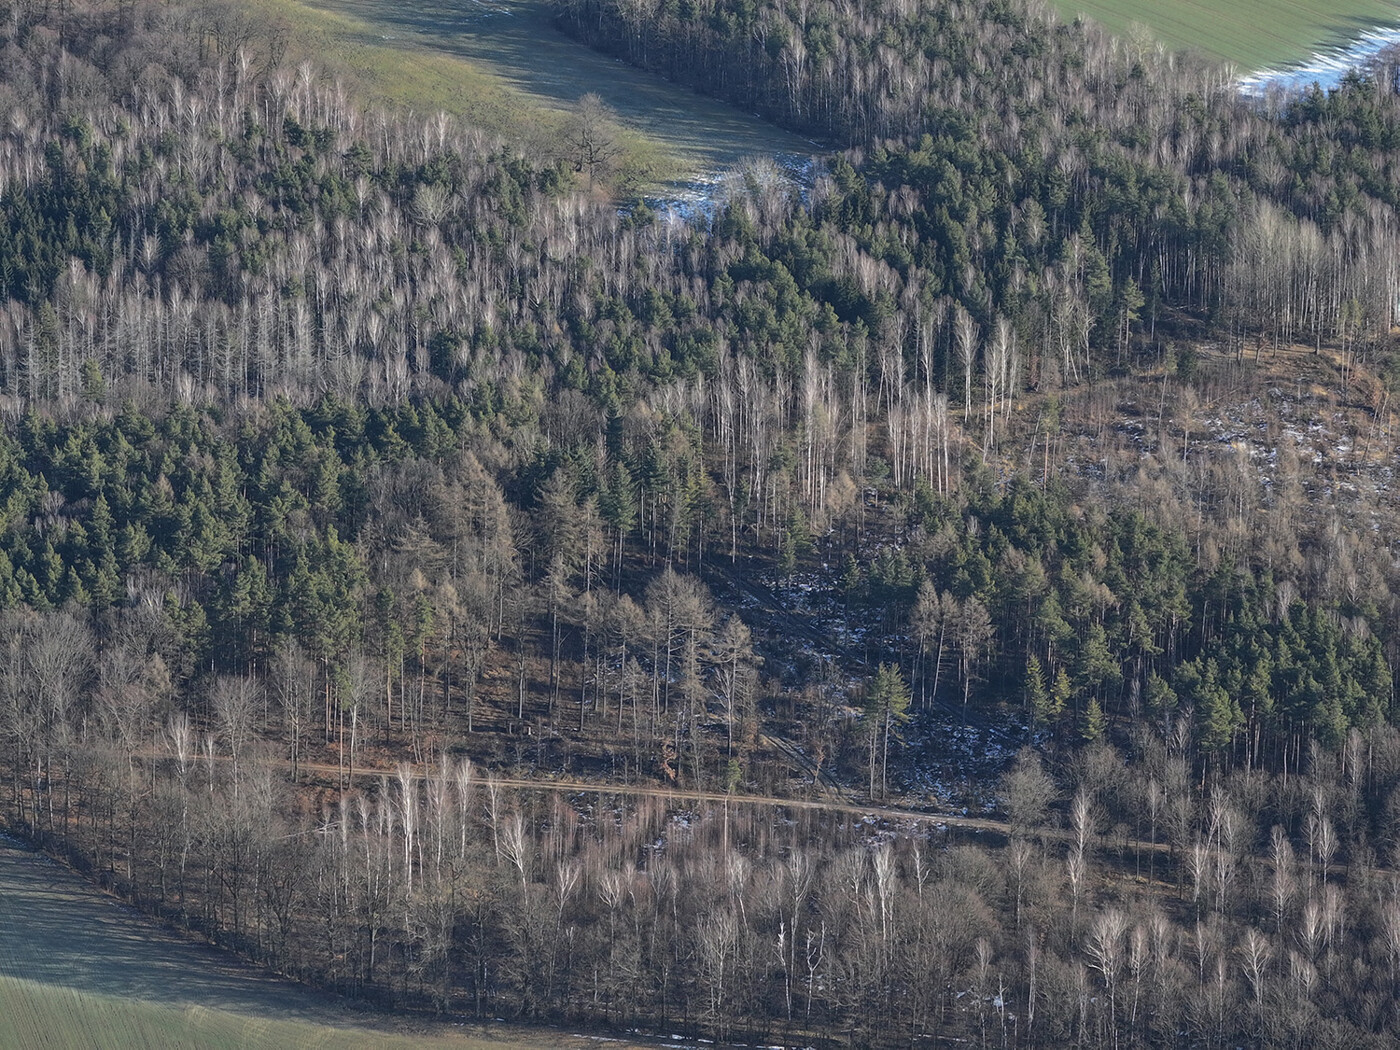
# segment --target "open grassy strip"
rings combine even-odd
[[[325,1042],[314,1037],[315,1026],[249,1020],[227,1013],[199,1008],[182,1009],[107,996],[100,996],[11,977],[0,978],[0,1014],[5,1017],[0,1047],[137,1046],[169,1048],[182,1047],[248,1047],[307,1046]]]
[[[565,126],[569,109],[583,94],[596,93],[623,121],[621,169],[624,184],[638,188],[684,177],[690,173],[731,167],[749,155],[813,152],[813,143],[754,117],[598,53],[556,31],[548,3],[532,0],[504,5],[403,4],[380,0],[244,0],[251,9],[276,17],[307,56],[333,68],[346,67],[368,94],[405,103],[421,110],[445,109],[542,154]]]
[[[810,147],[803,140],[595,53],[553,32],[548,5],[538,0],[464,5],[435,0],[407,5],[381,0],[243,0],[248,9],[287,28],[291,51],[349,72],[369,94],[424,109],[442,108],[518,142],[540,142],[558,135],[567,105],[585,92],[597,92],[629,121],[625,164],[636,183],[674,179],[680,170],[733,162],[749,152],[800,152]],[[1055,0],[1064,19],[1085,15],[1142,47],[1159,41],[1173,49],[1193,49],[1251,70],[1294,64],[1322,49],[1344,45],[1371,28],[1400,21],[1400,11],[1388,0],[1234,0],[1226,5],[1208,0],[1182,0],[1166,5],[1139,0]]]
[[[1168,5],[1147,0],[1056,0],[1056,5],[1066,19],[1083,13],[1113,31],[1129,35],[1141,42],[1154,38],[1174,49],[1193,49],[1232,62],[1245,71],[1297,63],[1319,50],[1349,42],[1372,27],[1395,23],[1400,15],[1395,5],[1381,0],[1232,0],[1226,4],[1215,0],[1176,0]],[[1145,35],[1139,27],[1149,27]]]
[[[354,93],[367,100],[429,113],[440,110],[462,117],[475,126],[514,143],[535,160],[551,155],[567,133],[568,100],[542,97],[481,62],[430,46],[422,37],[398,35],[346,13],[312,7],[295,0],[243,0],[247,12],[276,35],[286,50],[284,61],[293,66],[307,60],[346,83]],[[618,166],[624,186],[646,186],[677,177],[693,164],[693,159],[677,153],[676,149],[629,122],[618,137],[622,150]]]
[[[558,107],[545,106],[515,90],[499,76],[459,57],[412,46],[351,15],[308,6],[296,0],[242,0],[248,13],[280,38],[287,51],[283,60],[294,65],[307,59],[346,81],[360,96],[383,103],[403,105],[425,112],[441,109],[463,117],[484,130],[517,140],[528,139],[543,130],[551,130],[559,121]]]
[[[555,1046],[580,1046],[591,1041],[559,1033],[526,1032],[521,1034],[479,1035],[454,1032],[401,1034],[325,1025],[306,1021],[258,1018],[196,1006],[177,1007],[77,991],[13,977],[0,977],[0,1050],[34,1050],[86,1046],[113,1048],[153,1048],[157,1050],[244,1048],[248,1050],[282,1050],[286,1048],[336,1047],[345,1050],[410,1050],[421,1047],[430,1050],[510,1050],[539,1045],[542,1034]]]

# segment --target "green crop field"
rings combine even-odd
[[[179,938],[96,891],[70,870],[0,837],[0,1050],[88,1047],[121,1050],[140,1048],[258,1048],[335,1047],[350,1050],[413,1050],[520,1050],[544,1045],[575,1050],[598,1045],[598,1039],[550,1030],[496,1026],[486,1028],[431,1024],[354,1012],[339,1000],[256,970],[213,948]],[[648,1045],[610,1039],[607,1045],[623,1050]]]
[[[1384,0],[1168,0],[1054,0],[1063,17],[1072,18],[1081,13],[1122,34],[1140,35],[1134,27],[1146,27],[1147,34],[1174,49],[1193,49],[1234,63],[1242,72],[1296,63],[1321,49],[1348,43],[1375,26],[1400,23],[1400,5]]]

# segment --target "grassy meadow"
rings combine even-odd
[[[1065,19],[1082,13],[1114,31],[1141,41],[1156,39],[1173,49],[1192,49],[1232,63],[1242,72],[1296,63],[1321,49],[1349,42],[1375,26],[1400,22],[1400,7],[1389,0],[1173,0],[1167,4],[1150,0],[1053,0]]]
[[[595,92],[623,119],[618,184],[624,192],[681,181],[696,173],[723,170],[752,155],[807,154],[815,149],[808,140],[586,48],[554,29],[546,0],[243,0],[240,5],[262,26],[275,26],[293,61],[308,57],[350,82],[361,93],[429,112],[442,109],[526,146],[535,155],[547,154],[562,133],[570,106],[584,93]],[[1390,0],[1176,0],[1168,5],[1144,0],[1054,0],[1065,19],[1082,14],[1144,47],[1158,41],[1173,49],[1192,49],[1231,63],[1244,72],[1297,63],[1321,49],[1350,42],[1371,27],[1400,21],[1400,9]]]
[[[547,155],[566,125],[570,108],[584,93],[595,92],[621,119],[619,179],[623,191],[685,180],[694,173],[726,169],[750,155],[809,154],[815,147],[806,139],[597,53],[554,30],[546,1],[455,3],[443,0],[403,3],[392,0],[243,0],[242,5],[263,27],[273,26],[293,63],[307,57],[347,82],[360,94],[431,113],[439,109],[462,116],[477,126],[523,144],[534,155]]]

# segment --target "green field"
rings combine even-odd
[[[403,34],[394,26],[368,23],[350,13],[308,6],[297,0],[244,0],[243,7],[259,22],[272,28],[288,46],[286,61],[293,65],[308,58],[327,74],[348,82],[360,97],[430,113],[440,110],[460,116],[475,126],[521,145],[536,158],[545,155],[565,122],[567,108],[586,88],[566,100],[535,94],[496,68],[441,48],[434,39],[417,34]],[[622,131],[624,182],[646,185],[682,177],[690,169],[682,152],[630,122]]]
[[[15,978],[0,977],[0,1050],[31,1050],[88,1047],[166,1050],[287,1050],[291,1048],[333,1047],[344,1050],[512,1050],[542,1045],[528,1037],[390,1032],[301,1021],[255,1017],[197,1006],[175,1007],[57,988]],[[556,1043],[551,1032],[550,1045],[585,1045],[583,1038],[563,1037]]]
[[[1223,0],[1171,0],[1165,3],[1148,0],[1054,0],[1063,17],[1072,18],[1082,13],[1118,33],[1138,35],[1137,25],[1172,49],[1193,49],[1235,64],[1243,72],[1297,63],[1321,49],[1348,43],[1375,26],[1400,23],[1400,4],[1386,0]]]
[[[69,870],[0,836],[0,1050],[170,1048],[258,1048],[335,1047],[350,1050],[517,1050],[545,1046],[578,1050],[599,1045],[597,1038],[550,1030],[499,1026],[486,1028],[424,1023],[354,1011],[341,1000],[263,973],[216,949],[177,937],[98,892]],[[620,1050],[647,1045],[611,1039],[606,1044]]]

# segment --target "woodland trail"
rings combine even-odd
[[[668,799],[673,801],[769,807],[831,812],[892,821],[913,821],[1009,836],[1012,828],[1008,822],[986,818],[875,804],[864,805],[844,797],[803,799],[767,795],[729,794],[723,792],[649,785],[493,776],[484,772],[478,783],[514,790],[528,790]],[[332,764],[301,762],[299,770],[333,778],[343,777],[396,779],[399,768],[357,767],[352,771]],[[426,779],[434,775],[434,770],[415,765],[411,769],[415,778]],[[1062,836],[1064,832],[1051,832],[1051,836]]]
[[[597,794],[732,806],[751,806],[834,813],[897,825],[883,830],[905,835],[915,835],[935,830],[955,829],[980,834],[993,834],[1008,842],[1014,833],[1010,821],[873,803],[864,804],[837,797],[802,799],[657,786],[491,776],[485,772],[479,782],[510,790],[551,791],[580,795]],[[1131,875],[1131,856],[1170,856],[1174,852],[1171,844],[1093,833],[1089,835],[1089,844],[1096,855],[1117,854],[1116,864],[1124,878]],[[1076,837],[1072,829],[1061,827],[1039,827],[1026,834],[1027,838],[1044,842],[1073,843]],[[301,763],[300,769],[332,777],[345,776],[347,771],[327,763]],[[353,777],[396,779],[398,769],[355,768]],[[1329,866],[1334,878],[1351,874],[1351,865],[1342,861]],[[421,780],[433,775],[433,771],[413,765],[413,776]],[[1365,870],[1373,876],[1393,873],[1393,869],[1376,865]],[[1209,856],[1216,857],[1220,851],[1210,847]],[[1162,889],[1173,888],[1159,878]]]

